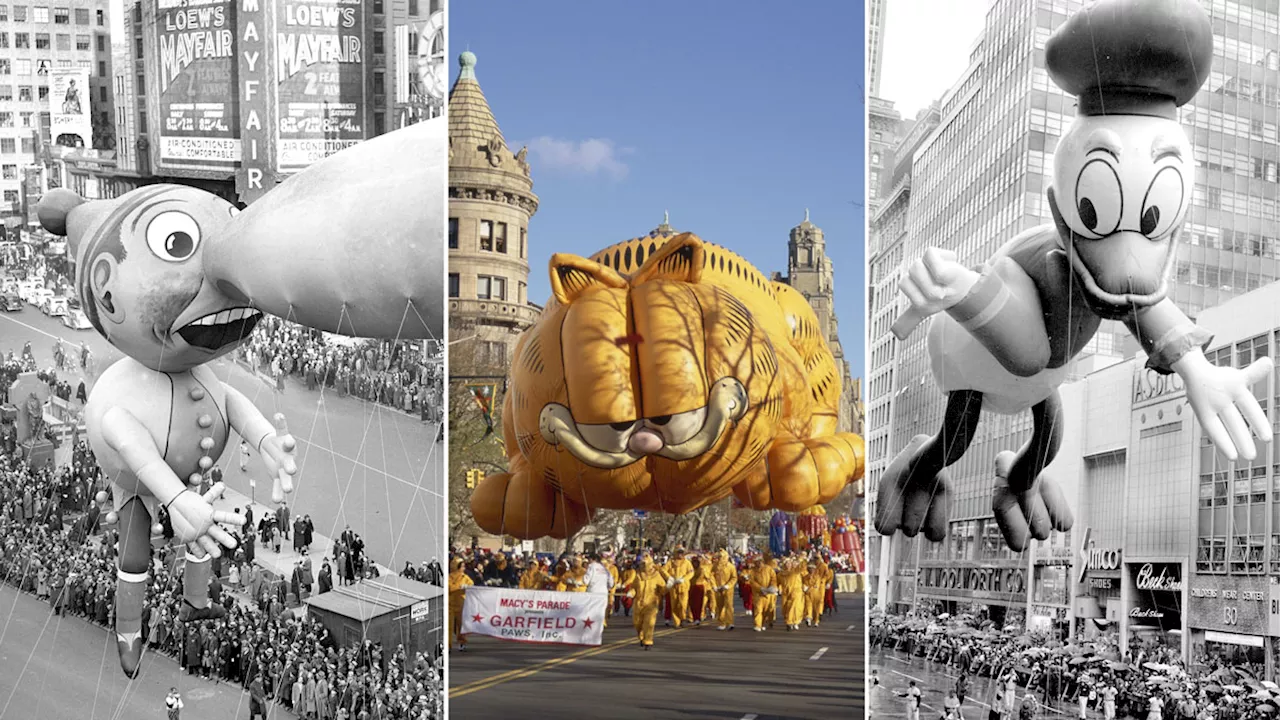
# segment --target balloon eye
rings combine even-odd
[[[1105,159],[1097,158],[1086,163],[1077,179],[1076,192],[1076,215],[1078,222],[1070,223],[1075,232],[1096,239],[1112,234],[1119,226],[1123,205],[1123,193],[1119,177],[1115,169]]]
[[[1181,172],[1175,167],[1170,166],[1164,168],[1157,173],[1148,189],[1143,202],[1143,211],[1140,228],[1142,234],[1152,239],[1163,237],[1170,231],[1181,216],[1184,198],[1184,187]]]
[[[148,225],[146,235],[149,248],[158,258],[170,262],[181,262],[191,257],[195,252],[200,240],[200,229],[194,218],[182,211],[168,211],[158,214]]]

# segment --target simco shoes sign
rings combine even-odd
[[[1118,571],[1122,563],[1122,550],[1115,548],[1103,548],[1097,547],[1092,538],[1092,528],[1085,528],[1080,551],[1081,566],[1080,564],[1079,582],[1084,583],[1091,572],[1106,571]]]

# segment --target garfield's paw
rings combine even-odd
[[[488,533],[513,536],[522,539],[531,539],[546,536],[563,539],[589,523],[591,514],[585,508],[570,500],[540,478],[534,479],[523,469],[513,473],[499,473],[485,477],[478,485],[471,498],[472,513],[477,525]]]

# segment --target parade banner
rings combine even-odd
[[[278,169],[281,173],[294,172],[365,139],[366,61],[373,61],[365,42],[366,26],[364,0],[280,0],[276,4],[275,59],[277,89]]]
[[[90,106],[90,75],[88,69],[60,69],[52,72],[52,85],[49,96],[51,121],[51,134],[54,144],[68,144],[59,142],[60,137],[66,135],[76,135],[83,141],[79,146],[86,148],[92,148],[92,126]]]
[[[162,167],[224,170],[233,168],[240,158],[239,121],[235,105],[235,41],[234,8],[231,0],[159,0],[157,11],[158,56],[160,76],[159,161]]]
[[[462,634],[485,635],[510,641],[580,645],[600,645],[608,596],[602,593],[575,593],[488,587],[468,587],[462,613]]]

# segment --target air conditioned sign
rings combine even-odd
[[[1080,552],[1081,566],[1079,577],[1079,582],[1085,582],[1087,575],[1092,571],[1119,571],[1122,561],[1122,551],[1118,549],[1104,548],[1096,548],[1091,536],[1092,528],[1085,528]]]

